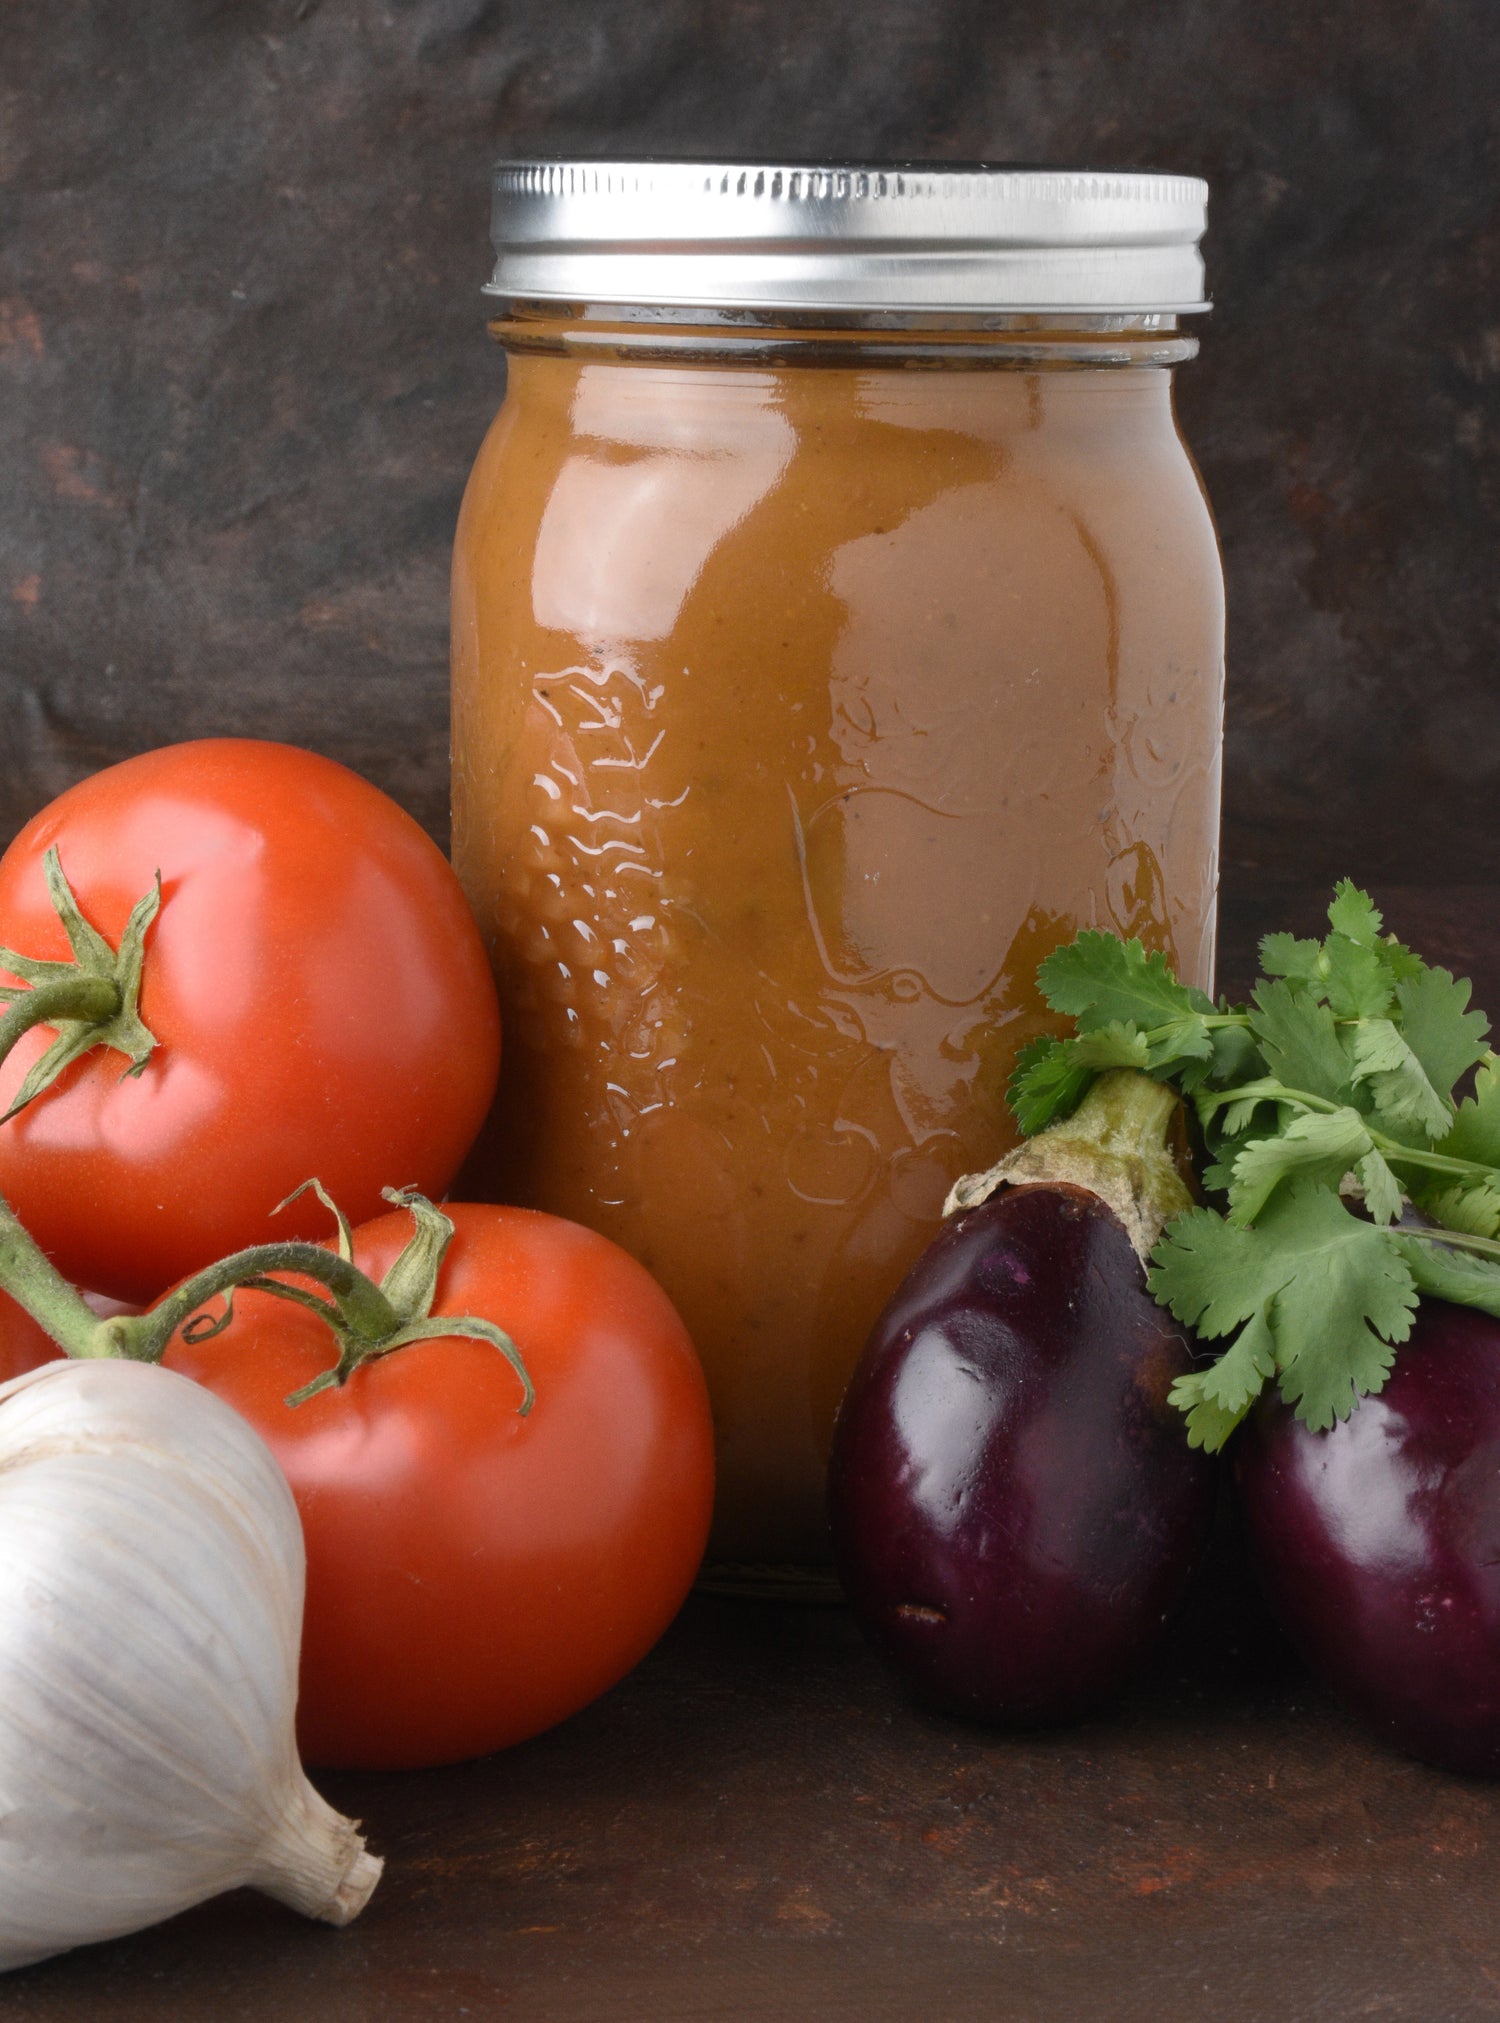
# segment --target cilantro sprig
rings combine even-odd
[[[1128,1067],[1173,1086],[1194,1107],[1207,1157],[1202,1180],[1213,1202],[1175,1217],[1153,1250],[1148,1282],[1154,1297],[1207,1343],[1224,1344],[1216,1359],[1173,1387],[1192,1444],[1218,1450],[1271,1381],[1310,1427],[1326,1429],[1383,1386],[1422,1295],[1460,1301],[1500,1317],[1500,1059],[1487,1047],[1488,1019],[1468,1005],[1472,988],[1388,935],[1371,898],[1346,879],[1336,889],[1322,941],[1271,933],[1260,943],[1263,974],[1248,1003],[1236,1006],[1180,984],[1163,955],[1090,929],[1041,964],[1038,984],[1051,1009],[1073,1021],[1071,1036],[1036,1040],[1020,1054],[1008,1095],[1022,1132],[1031,1136],[1074,1111],[1102,1071]],[[1476,1068],[1472,1094],[1456,1101],[1458,1085]]]

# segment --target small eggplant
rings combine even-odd
[[[1169,1090],[1139,1074],[1103,1075],[1075,1116],[1025,1144],[990,1174],[958,1183],[947,1222],[879,1318],[839,1414],[831,1460],[830,1513],[837,1565],[852,1606],[871,1641],[919,1701],[938,1710],[996,1722],[1071,1718],[1113,1695],[1145,1654],[1181,1595],[1212,1518],[1215,1465],[1190,1446],[1168,1390],[1192,1366],[1189,1340],[1147,1293],[1142,1264],[1166,1219],[1189,1203],[1164,1141],[1177,1104]]]
[[[1235,1439],[1234,1475],[1253,1560],[1273,1607],[1309,1666],[1378,1736],[1419,1759],[1453,1770],[1500,1775],[1500,1323],[1483,1314],[1425,1298],[1385,1387],[1328,1432],[1311,1432],[1276,1398],[1268,1395]]]

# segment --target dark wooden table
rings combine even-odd
[[[362,1817],[389,1870],[363,1919],[343,1934],[312,1927],[249,1893],[229,1897],[148,1933],[13,1975],[0,1990],[6,2023],[109,2023],[118,2018],[209,2018],[215,2023],[374,2023],[464,2017],[586,2023],[617,2019],[983,2019],[989,2023],[1351,2020],[1500,2016],[1500,1790],[1425,1769],[1372,1745],[1304,1676],[1263,1615],[1226,1527],[1188,1613],[1153,1671],[1112,1716],[1055,1733],[991,1734],[914,1713],[871,1660],[843,1609],[694,1598],[660,1647],[629,1681],[562,1729],[501,1757],[432,1774],[326,1778],[329,1796]],[[1478,1001],[1500,1007],[1500,897],[1492,889],[1379,892],[1393,928],[1476,981]],[[1224,976],[1232,988],[1250,973],[1254,934],[1266,925],[1313,927],[1319,895],[1287,887],[1269,896],[1226,895]]]

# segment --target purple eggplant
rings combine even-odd
[[[1235,1440],[1234,1473],[1254,1561],[1270,1601],[1310,1668],[1380,1736],[1413,1756],[1452,1770],[1500,1774],[1500,1324],[1484,1314],[1426,1299],[1384,1389],[1329,1432],[1310,1432],[1277,1398],[1266,1399]]]
[[[867,1636],[922,1704],[981,1720],[1030,1722],[1074,1717],[1113,1695],[1147,1652],[1180,1597],[1211,1522],[1216,1468],[1190,1446],[1168,1390],[1192,1366],[1188,1339],[1147,1293],[1137,1246],[1100,1195],[1075,1184],[1014,1185],[949,1220],[896,1293],[875,1327],[839,1415],[830,1468],[830,1514],[839,1573]]]

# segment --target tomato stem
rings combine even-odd
[[[159,873],[153,889],[137,901],[115,950],[83,915],[62,868],[56,845],[46,852],[44,868],[50,898],[73,951],[72,961],[43,960],[0,947],[0,968],[18,980],[15,986],[0,987],[0,1000],[10,1004],[0,1022],[0,1062],[24,1034],[43,1024],[55,1027],[57,1038],[32,1065],[0,1122],[9,1121],[38,1095],[53,1085],[72,1062],[101,1045],[126,1055],[128,1076],[140,1074],[158,1043],[138,1012],[146,934],[160,907],[161,895]]]

